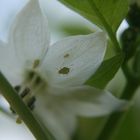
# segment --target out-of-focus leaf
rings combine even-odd
[[[84,118],[80,117],[78,120],[78,127],[73,139],[71,140],[96,140],[96,139],[104,125],[106,121],[107,117],[103,117],[91,118]]]
[[[123,59],[123,55],[122,54],[118,54],[120,55],[117,55],[111,58],[104,61],[103,62],[99,68],[93,76],[91,76],[91,77],[86,83],[86,84],[97,87],[98,88],[104,88],[111,79],[113,78],[120,67],[122,63]]]
[[[127,13],[128,9],[128,0],[58,0],[70,8],[74,10],[83,16],[88,19],[92,22],[103,28],[107,28],[105,24],[108,24],[108,27],[113,28],[111,29],[115,32],[120,24],[122,20],[123,20]]]
[[[61,32],[62,32],[67,35],[79,35],[83,34],[84,35],[92,33],[94,31],[92,31],[87,27],[82,25],[74,24],[70,25],[72,24],[66,24],[60,27]]]
[[[134,104],[126,114],[125,117],[125,119],[122,119],[121,124],[122,125],[118,125],[117,132],[112,135],[111,139],[114,140],[140,140],[140,127],[139,123],[140,113],[139,104],[135,104]],[[135,101],[133,102],[137,102],[139,103],[139,98],[140,100],[139,96],[136,96]]]

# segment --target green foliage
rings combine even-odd
[[[58,0],[70,8],[74,10],[83,16],[88,19],[95,24],[96,24],[102,28],[106,28],[106,25],[104,24],[108,24],[109,27],[115,32],[120,24],[122,20],[123,20],[127,13],[128,9],[128,1],[126,0],[106,0],[108,1],[102,0]]]
[[[138,50],[135,55],[133,66],[133,70],[138,79],[140,80],[140,50]]]
[[[117,55],[109,59],[104,61],[96,72],[86,83],[86,84],[97,87],[98,88],[104,88],[111,79],[113,78],[120,67],[122,63],[123,57],[120,53],[119,55]]]
[[[116,133],[113,134],[111,138],[111,140],[140,140],[140,126],[138,122],[138,121],[140,117],[139,101],[139,97],[138,95],[136,100],[135,98],[135,103],[129,110],[125,115],[125,120],[124,118],[121,122],[121,125],[118,125],[117,130],[118,132],[116,136]]]
[[[92,32],[88,27],[84,26],[79,23],[74,23],[76,24],[73,23],[69,23],[71,24],[65,24],[60,27],[60,31],[66,35],[82,35],[80,34],[84,35],[92,33]]]
[[[131,27],[140,28],[140,17],[139,19],[140,15],[140,7],[135,3],[131,5],[130,8],[129,13],[128,11],[127,18],[126,19],[128,23]]]
[[[75,136],[74,134],[74,139],[71,140],[96,140],[97,136],[98,136],[100,131],[101,131],[102,128],[104,123],[105,123],[106,119],[106,117],[97,117],[93,118],[95,117],[91,118],[93,117],[89,118],[85,118],[79,117],[78,122],[78,126]]]

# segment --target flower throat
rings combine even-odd
[[[44,90],[46,88],[47,84],[45,80],[35,71],[27,71],[25,76],[25,80],[22,85],[18,85],[14,87],[14,88],[19,95],[27,106],[29,107],[29,109],[33,110],[35,106],[36,96],[36,95],[41,93],[43,89]],[[10,107],[11,110],[15,115],[16,113],[13,108]]]

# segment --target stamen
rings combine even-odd
[[[21,98],[23,98],[29,94],[30,93],[30,89],[29,88],[25,88],[21,94],[20,93]]]
[[[33,96],[29,101],[27,104],[27,105],[32,111],[34,108],[34,104],[36,100],[37,99]]]
[[[21,86],[16,86],[15,89],[19,94],[20,96],[23,100],[26,105],[32,110],[34,109],[34,105],[36,100],[35,96],[32,95],[31,92],[30,88],[27,87],[23,89],[25,90],[21,91]],[[16,114],[15,110],[11,107],[10,106],[10,110],[11,110],[13,114]]]
[[[17,125],[18,124],[21,124],[22,122],[21,118],[18,116],[16,120]]]
[[[35,95],[34,97],[31,93],[31,91],[28,87],[23,90],[23,91],[20,95],[23,100],[28,107],[32,110],[34,109],[34,104],[36,100]]]
[[[35,106],[35,103],[36,99],[34,95],[35,95],[41,92],[46,89],[47,84],[46,79],[45,81],[38,72],[34,70],[29,70],[24,74],[26,74],[25,77],[26,78],[24,82],[23,80],[22,86],[19,85],[15,86],[15,89],[19,95],[22,99],[25,104],[29,107],[29,109],[33,110]],[[12,113],[16,114],[15,110],[14,109],[10,107],[10,108],[12,112]],[[36,64],[39,64],[38,60],[37,62],[36,60]]]
[[[19,85],[18,85],[13,88],[17,91],[16,92],[20,93],[19,92],[21,88],[21,86]]]

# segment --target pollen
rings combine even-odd
[[[64,67],[63,68],[59,70],[59,74],[68,74],[70,72],[70,68]]]

